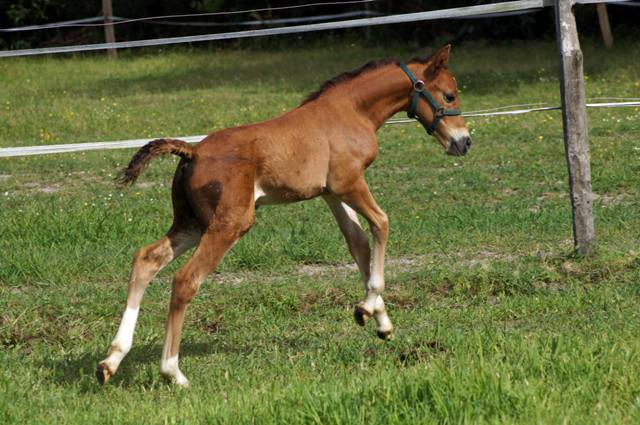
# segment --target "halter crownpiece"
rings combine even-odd
[[[426,89],[425,81],[417,79],[405,64],[401,63],[399,65],[412,82],[413,86],[413,92],[407,114],[409,118],[416,118],[423,126],[429,135],[433,134],[437,128],[441,119],[445,116],[456,116],[461,115],[461,111],[457,109],[448,109],[435,100],[435,99]],[[424,98],[434,109],[434,118],[431,124],[427,124],[421,117],[417,115],[417,109],[418,101],[420,97]]]

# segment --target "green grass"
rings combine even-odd
[[[99,388],[92,373],[115,333],[126,295],[126,282],[133,250],[162,236],[171,222],[169,185],[176,161],[170,157],[155,161],[133,189],[120,189],[111,180],[134,152],[126,150],[0,159],[0,423],[493,423],[638,423],[640,419],[640,199],[640,109],[590,110],[589,122],[598,250],[593,259],[574,257],[560,114],[556,112],[468,120],[476,145],[466,158],[451,158],[416,125],[388,126],[379,131],[380,155],[367,174],[372,190],[392,221],[387,266],[387,302],[397,338],[387,344],[376,339],[372,325],[362,330],[354,324],[350,312],[361,296],[361,285],[336,225],[322,201],[259,209],[257,223],[206,282],[190,307],[184,332],[181,365],[193,388],[180,390],[162,381],[158,367],[172,275],[184,258],[161,273],[146,294],[132,351],[109,386]],[[376,47],[338,43],[333,47],[289,51],[205,50],[134,51],[112,62],[99,56],[2,60],[0,66],[0,147],[196,134],[271,117],[290,108],[327,78],[372,58],[390,55],[404,59],[426,52],[392,45]],[[450,67],[461,85],[464,110],[540,101],[559,103],[555,45],[545,42],[517,42],[496,46],[474,43],[454,48]],[[640,44],[619,40],[612,51],[590,43],[584,45],[588,97],[640,97]]]

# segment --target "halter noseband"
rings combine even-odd
[[[423,80],[418,80],[405,64],[401,63],[399,65],[412,82],[413,86],[413,90],[410,105],[407,114],[410,118],[416,118],[423,126],[430,136],[437,128],[442,118],[446,116],[456,116],[461,115],[461,111],[457,109],[448,109],[436,101],[432,95],[426,90],[426,86]],[[420,97],[424,98],[434,109],[434,118],[431,124],[429,125],[419,116],[417,114],[417,109],[418,101]]]

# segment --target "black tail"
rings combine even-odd
[[[188,160],[192,158],[193,147],[184,141],[175,139],[157,139],[148,143],[138,150],[131,160],[127,167],[122,170],[116,178],[117,182],[123,185],[129,185],[133,184],[151,160],[157,156],[167,154],[173,154]]]

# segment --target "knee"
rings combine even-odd
[[[181,307],[189,303],[196,294],[199,287],[199,279],[192,275],[194,274],[188,275],[178,272],[174,278],[171,301],[172,307]]]
[[[181,286],[174,285],[174,289],[172,295],[171,303],[172,307],[176,307],[180,308],[186,305],[190,302],[197,292],[197,286],[192,284],[188,284],[186,285],[179,285]]]

